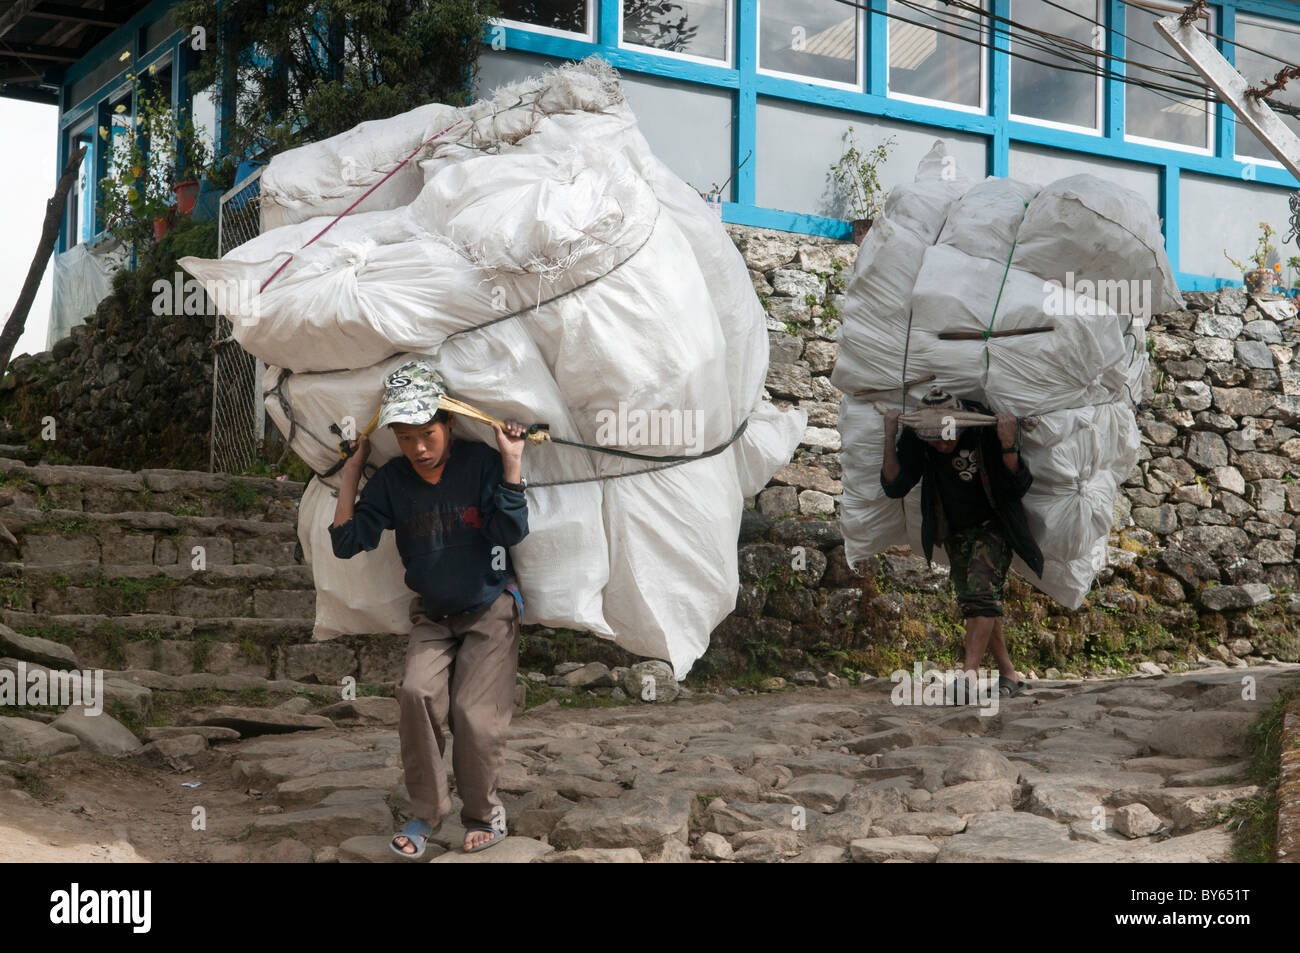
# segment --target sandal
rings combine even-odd
[[[390,848],[401,857],[408,859],[421,859],[425,853],[428,840],[438,829],[440,825],[434,826],[419,818],[414,818],[409,819],[390,841]],[[414,853],[407,853],[399,846],[395,842],[398,837],[404,837],[417,848]]]
[[[1015,697],[1022,693],[1028,687],[1023,680],[1015,681],[1003,675],[999,675],[999,694],[1003,697]]]
[[[467,835],[473,832],[487,832],[491,834],[492,838],[464,851],[467,853],[477,852],[488,848],[503,840],[505,836],[504,832],[492,827],[480,827],[471,827],[466,830]]]

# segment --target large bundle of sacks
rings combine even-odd
[[[1046,561],[1041,580],[1016,557],[1015,569],[1064,606],[1078,607],[1104,563],[1116,492],[1136,463],[1140,437],[1132,408],[1141,401],[1146,372],[1145,328],[1151,314],[1182,306],[1154,213],[1136,193],[1089,174],[1071,176],[1044,187],[999,177],[972,184],[939,141],[921,163],[914,182],[894,189],[865,239],[851,278],[833,383],[845,392],[840,418],[844,475],[842,523],[850,565],[900,543],[920,553],[920,492],[895,501],[885,497],[879,481],[885,439],[882,410],[902,407],[904,382],[933,375],[933,380],[909,389],[908,408],[915,409],[929,385],[1036,422],[1023,436],[1023,454],[1035,478],[1023,504]],[[1045,327],[1052,331],[1013,336],[984,333]],[[942,339],[945,332],[977,332],[973,339]],[[941,547],[934,558],[947,564]]]
[[[650,153],[610,66],[592,58],[498,90],[492,98],[460,109],[434,104],[277,156],[262,176],[264,233],[217,261],[183,259],[187,271],[219,288],[238,282],[225,307],[240,345],[264,361],[268,411],[317,475],[338,461],[331,423],[363,429],[377,408],[384,376],[414,355],[429,357],[445,376],[449,395],[498,417],[548,424],[556,437],[648,455],[694,455],[725,446],[722,452],[672,467],[554,444],[528,445],[523,457],[532,532],[512,553],[526,603],[525,621],[594,632],[639,655],[668,660],[681,678],[707,647],[709,634],[733,608],[737,590],[737,537],[743,504],[792,453],[805,428],[802,412],[779,412],[763,398],[768,354],[764,315],[738,251],[704,201]],[[318,589],[316,635],[409,631],[408,592],[391,532],[377,550],[338,561],[328,539],[339,486],[337,477],[311,479],[300,505],[299,534]],[[303,246],[414,151],[413,159],[314,243]],[[372,434],[375,465],[400,453],[387,429]],[[461,418],[456,433],[495,445],[490,428]],[[290,262],[263,290],[258,288],[292,254]]]

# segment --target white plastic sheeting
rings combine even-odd
[[[115,240],[95,250],[83,243],[77,245],[67,251],[53,256],[53,281],[51,311],[47,346],[51,346],[68,335],[73,327],[83,324],[86,318],[95,312],[99,303],[110,293],[112,276],[123,264],[126,258],[126,250]]]
[[[465,109],[431,106],[275,157],[262,177],[264,219],[278,225],[217,261],[182,260],[192,275],[245,290],[225,297],[237,340],[269,365],[264,391],[279,382],[299,428],[292,447],[319,473],[336,461],[329,425],[351,416],[359,429],[374,415],[385,373],[416,354],[429,357],[444,374],[451,395],[498,417],[549,423],[552,434],[590,444],[602,442],[601,424],[620,412],[665,412],[660,421],[679,420],[652,443],[608,443],[612,447],[650,455],[694,453],[727,443],[746,420],[744,433],[718,455],[647,473],[653,464],[551,444],[529,445],[524,454],[531,534],[512,551],[526,605],[525,621],[590,630],[639,655],[667,659],[681,678],[708,646],[709,634],[734,607],[737,589],[736,544],[743,498],[758,491],[798,445],[807,419],[800,411],[780,412],[762,397],[768,357],[765,317],[742,258],[714,213],[649,151],[611,68],[593,58],[510,86]],[[328,531],[337,498],[314,478],[300,505],[299,533],[317,585],[317,638],[356,632],[409,632],[402,567],[389,533],[379,548],[344,562],[333,557]],[[302,246],[428,137],[454,123],[455,129],[433,143],[309,247]],[[389,432],[375,432],[371,460],[379,464],[399,452]],[[287,435],[291,422],[277,397],[267,397],[268,411]],[[460,419],[457,433],[492,443],[491,431]],[[291,254],[293,259],[264,290],[254,293]]]
[[[1046,187],[995,177],[975,184],[962,177],[940,141],[919,165],[915,182],[895,188],[864,242],[849,285],[833,383],[845,393],[840,416],[844,478],[842,525],[848,559],[853,565],[896,544],[921,552],[919,491],[901,501],[885,498],[879,479],[884,449],[883,416],[876,407],[901,407],[902,382],[933,374],[934,379],[908,392],[912,408],[932,383],[997,410],[1038,418],[1024,437],[1022,452],[1035,478],[1023,504],[1046,562],[1041,580],[1017,558],[1012,565],[1040,589],[1070,608],[1079,606],[1104,562],[1116,491],[1136,463],[1140,435],[1132,412],[1146,377],[1145,327],[1151,313],[1181,305],[1155,216],[1136,193],[1090,175],[1071,176]],[[1046,326],[1051,332],[964,340],[940,339],[943,332],[1005,331]],[[893,391],[871,400],[854,397],[855,391]],[[941,547],[935,548],[935,559],[947,563]]]

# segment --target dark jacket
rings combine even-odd
[[[1021,500],[1032,483],[1032,475],[1024,458],[1020,456],[1018,472],[1012,473],[1005,465],[995,427],[978,427],[982,464],[980,471],[985,493],[1013,550],[1041,578],[1043,566],[1043,556],[1030,531]],[[912,428],[904,427],[898,440],[897,451],[900,472],[893,481],[886,481],[882,468],[880,480],[886,496],[901,499],[920,481],[922,485],[922,545],[926,559],[932,559],[933,544],[948,536],[947,521],[935,482],[934,468],[941,457],[940,453],[918,437]],[[964,409],[991,414],[985,406],[973,401],[963,401]]]
[[[482,443],[455,440],[440,481],[434,485],[421,478],[404,455],[394,457],[379,468],[362,489],[351,520],[329,528],[334,555],[343,560],[378,547],[384,529],[395,529],[395,541],[404,565],[406,586],[422,597],[424,612],[432,619],[483,608],[496,599],[511,580],[513,571],[507,548],[518,544],[528,533],[525,493],[502,486],[503,466],[498,452]]]

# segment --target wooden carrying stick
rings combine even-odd
[[[950,421],[959,428],[987,426],[996,425],[996,417],[979,413],[951,408],[923,408],[900,415],[899,421],[902,425],[916,429],[940,429]],[[1028,416],[1018,418],[1023,429],[1027,432],[1032,430],[1038,422],[1037,418]],[[873,402],[873,407],[883,416],[889,411],[881,402]]]
[[[854,396],[870,400],[881,397],[925,383],[935,380],[936,375],[930,374],[909,381],[897,387],[875,390],[859,390],[854,392]]]
[[[983,340],[989,337],[995,338],[1002,337],[1008,337],[1050,332],[1054,330],[1054,326],[1037,326],[1018,329],[995,331],[988,333],[976,331],[949,331],[941,332],[936,336],[941,340]]]
[[[443,395],[439,401],[439,409],[444,409],[451,413],[481,421],[490,425],[495,424],[504,427],[505,422],[473,407]],[[526,436],[529,441],[538,444],[549,440],[549,433],[544,430],[539,430]],[[376,428],[380,413],[378,409],[362,432],[368,436]],[[347,454],[344,446],[341,442],[339,449],[339,458],[345,458]]]

